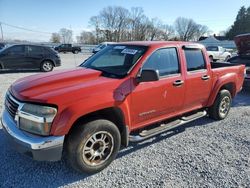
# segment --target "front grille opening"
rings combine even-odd
[[[6,109],[14,120],[16,113],[19,106],[14,100],[13,101],[9,95],[8,93],[6,96],[5,103],[5,107]]]

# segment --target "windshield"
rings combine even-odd
[[[122,77],[126,76],[128,72],[131,68],[145,52],[147,48],[147,47],[143,46],[127,45],[109,45],[101,51],[88,59],[82,64],[79,66],[97,70],[102,71],[102,72],[104,76],[121,78]]]
[[[206,47],[207,51],[218,51],[218,47],[214,46],[210,46]]]

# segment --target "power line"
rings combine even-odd
[[[51,34],[49,35],[53,34],[50,32],[40,31],[26,28],[18,26],[13,25],[6,23],[0,21],[0,24],[4,25],[18,29],[19,29],[32,32],[46,34]]]

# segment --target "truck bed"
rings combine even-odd
[[[219,63],[213,62],[215,63],[211,63],[211,68],[213,69],[227,67],[239,66],[241,64],[234,64],[227,62],[223,62]]]

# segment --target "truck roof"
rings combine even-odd
[[[175,41],[132,41],[128,42],[120,42],[116,44],[132,45],[147,46],[155,47],[158,46],[163,46],[167,45],[171,46],[171,45],[175,46],[180,45],[190,45],[200,47],[204,45],[202,45],[197,43],[191,42]]]

